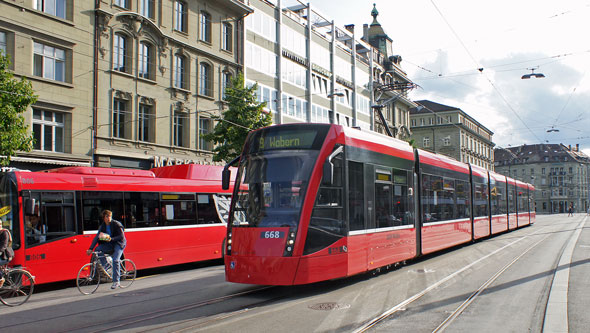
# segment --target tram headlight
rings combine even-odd
[[[232,243],[232,240],[230,239],[228,239],[227,243],[230,244]]]
[[[291,245],[295,244],[294,243],[294,240],[290,239],[292,240],[289,240],[288,244]]]
[[[229,250],[231,250],[231,245],[228,245],[227,248]]]

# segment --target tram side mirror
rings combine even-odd
[[[334,166],[333,165],[330,160],[326,160],[324,163],[323,167],[323,171],[322,184],[325,185],[332,185],[333,181]]]
[[[29,198],[25,200],[25,214],[28,215],[36,215],[35,209],[36,205],[36,199],[32,198]]]
[[[224,190],[228,190],[230,186],[230,179],[231,171],[228,169],[224,169],[222,172],[222,189]]]

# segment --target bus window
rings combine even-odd
[[[34,214],[25,216],[25,238],[27,246],[37,245],[48,241],[73,235],[77,233],[76,223],[76,219],[74,211],[74,192],[30,192],[30,201],[38,203],[33,210]]]
[[[21,246],[20,232],[20,219],[18,197],[18,193],[13,173],[0,173],[0,222],[4,228],[8,229],[12,233],[13,249],[17,250]]]
[[[163,193],[161,196],[161,213],[164,226],[184,225],[195,224],[196,222],[196,209],[195,194],[191,193]]]
[[[124,193],[125,209],[125,217],[123,222],[126,228],[154,227],[160,225],[159,205],[160,207],[159,197],[159,193],[129,192]]]
[[[211,194],[197,194],[197,224],[208,224],[221,223],[220,217],[216,208],[216,202]]]
[[[103,210],[111,210],[113,213],[113,219],[122,222],[124,221],[123,192],[108,192],[86,191],[81,193],[81,201],[80,205],[82,212],[83,226],[84,230],[98,230],[99,225],[102,223],[101,214]]]

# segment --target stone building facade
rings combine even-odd
[[[519,180],[533,184],[535,188],[535,197],[536,211],[543,214],[552,213],[566,213],[569,206],[573,205],[575,212],[587,212],[589,205],[589,175],[590,158],[579,150],[579,144],[574,147],[561,144],[538,144],[534,145],[525,145],[516,147],[500,148],[494,150],[496,172],[506,175]]]
[[[427,100],[416,101],[419,107],[411,109],[410,114],[411,129],[412,133],[411,137],[419,148],[448,156],[462,162],[479,166],[489,170],[494,170],[494,160],[493,149],[495,145],[492,140],[493,132],[459,108],[441,104]]]
[[[0,47],[11,60],[13,73],[16,79],[25,78],[31,82],[38,100],[25,114],[26,120],[33,132],[36,143],[32,152],[19,154],[12,158],[11,166],[25,169],[38,170],[62,166],[88,166],[92,165],[91,143],[92,139],[93,67],[93,37],[94,3],[90,1],[77,1],[67,0],[57,1],[58,6],[50,6],[49,1],[0,1]]]
[[[12,159],[11,166],[32,170],[71,165],[137,168],[146,169],[156,166],[190,162],[212,164],[211,144],[200,139],[200,134],[210,131],[214,125],[210,117],[220,114],[225,106],[222,99],[224,87],[243,67],[243,19],[253,11],[240,0],[197,1],[171,0],[104,0],[97,1],[37,0],[25,2],[0,1],[0,47],[12,58],[15,76],[29,79],[40,99],[25,115],[37,144],[31,153],[20,153]]]

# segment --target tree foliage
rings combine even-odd
[[[33,144],[33,135],[28,133],[28,126],[25,122],[24,113],[30,105],[36,102],[37,97],[34,93],[31,83],[23,78],[19,80],[15,79],[12,73],[9,69],[10,61],[4,53],[0,52],[0,166],[7,166],[10,162],[10,158],[15,155],[17,151],[28,151],[32,150]]]
[[[228,105],[228,109],[223,112],[221,116],[211,117],[218,122],[212,132],[201,136],[203,139],[214,143],[216,147],[212,150],[215,154],[213,161],[224,161],[228,162],[239,156],[249,131],[268,126],[272,124],[272,115],[263,111],[266,102],[259,103],[256,96],[257,85],[250,87],[245,87],[243,75],[241,74],[232,79],[230,86],[226,88],[225,95],[225,100]]]

